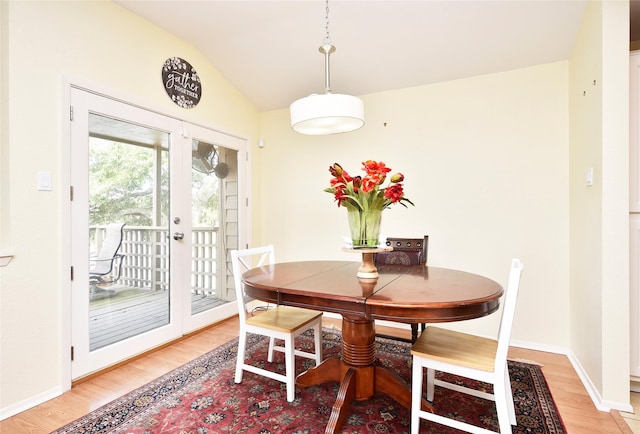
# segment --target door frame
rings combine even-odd
[[[239,207],[238,247],[250,244],[251,237],[251,208],[249,199],[251,191],[251,143],[247,136],[210,123],[186,118],[178,118],[175,114],[154,107],[134,96],[112,88],[69,75],[63,74],[59,80],[59,114],[60,172],[59,202],[65,205],[60,207],[59,224],[60,249],[58,259],[60,269],[70,271],[60,273],[60,285],[62,291],[58,308],[59,314],[60,337],[59,382],[62,392],[70,390],[72,385],[72,363],[71,356],[72,338],[71,245],[70,241],[72,232],[70,199],[71,177],[71,125],[70,121],[71,89],[75,88],[181,121],[233,137],[244,142],[245,147],[238,152],[246,154],[244,170],[240,170],[238,191],[244,206]]]

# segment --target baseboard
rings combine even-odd
[[[406,330],[411,330],[410,324],[404,323],[400,323],[391,321],[383,320],[375,320],[376,326],[380,326],[391,327]],[[330,318],[337,319],[342,319],[342,316],[339,314],[328,312],[323,312],[323,316]]]
[[[633,413],[634,410],[630,403],[623,403],[603,400],[595,385],[591,381],[585,370],[583,368],[578,359],[572,351],[567,356],[578,374],[583,384],[587,390],[594,404],[598,410],[608,412],[615,410]]]
[[[552,353],[565,355],[569,360],[590,397],[594,405],[599,411],[610,412],[614,409],[620,411],[629,412],[633,412],[633,408],[630,404],[603,400],[598,390],[592,382],[586,372],[573,352],[566,348],[536,344],[520,341],[512,341],[511,345],[516,347]]]
[[[4,408],[0,408],[0,421],[32,408],[54,398],[62,395],[64,391],[62,387],[57,387],[31,397],[27,399]]]

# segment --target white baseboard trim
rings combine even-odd
[[[637,376],[632,376],[630,384],[630,388],[632,392],[640,392],[640,378],[636,377]]]
[[[31,397],[27,399],[4,408],[0,408],[0,421],[32,408],[49,400],[57,397],[63,394],[63,387],[57,387]]]
[[[376,320],[375,323],[378,326],[393,327],[401,329],[411,330],[411,328],[410,324],[406,323],[399,323],[390,321],[382,320]]]
[[[595,406],[600,411],[609,412],[613,409],[628,412],[633,412],[633,407],[628,403],[624,403],[608,401],[603,400],[597,389],[573,352],[566,348],[547,345],[533,344],[529,342],[517,341],[511,341],[511,346],[528,349],[564,355],[568,358]]]
[[[598,410],[608,412],[615,410],[633,413],[634,410],[630,403],[625,403],[603,400],[600,394],[581,365],[578,359],[573,352],[569,352],[568,357],[595,405]]]
[[[401,329],[411,330],[410,324],[406,323],[400,323],[391,321],[383,320],[375,320],[375,324],[381,326],[389,327],[393,327]],[[338,319],[342,319],[342,316],[339,314],[328,312],[323,312],[323,316],[330,318]]]

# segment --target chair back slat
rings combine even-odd
[[[244,286],[241,279],[242,274],[252,268],[266,266],[275,262],[275,255],[273,245],[239,250],[231,250],[232,267],[240,320],[243,322],[247,319],[247,304],[255,300],[244,292]]]

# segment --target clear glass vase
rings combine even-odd
[[[378,246],[379,240],[382,210],[370,210],[366,211],[352,210],[348,210],[348,218],[352,242],[354,248],[374,248]]]

